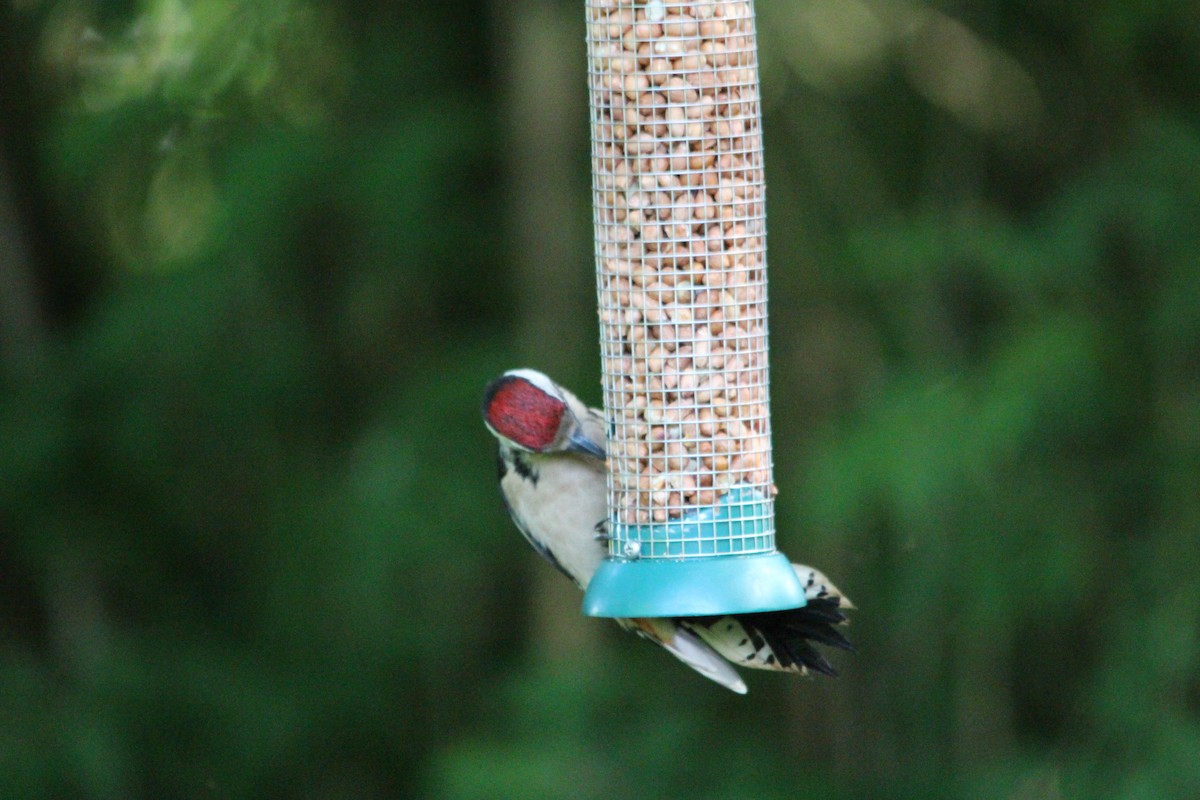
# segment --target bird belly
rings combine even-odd
[[[597,537],[598,527],[607,519],[607,495],[604,473],[581,459],[559,457],[551,463],[537,464],[536,479],[524,478],[511,471],[504,481],[525,481],[524,491],[506,491],[512,512],[522,521],[531,536],[543,545],[562,568],[581,588],[585,588],[607,553],[607,548]]]

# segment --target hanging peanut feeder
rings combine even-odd
[[[590,583],[583,609],[592,616],[665,616],[755,612],[804,606],[804,590],[786,558],[776,550],[768,395],[767,301],[763,153],[753,0],[587,0],[595,243],[605,411],[609,421],[609,557]]]

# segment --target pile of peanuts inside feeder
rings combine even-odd
[[[734,487],[748,487],[764,500],[773,494],[768,406],[765,228],[761,130],[753,4],[748,0],[587,0],[597,270],[606,410],[613,424],[609,439],[610,511],[616,522],[629,525],[670,522],[698,509],[715,505]]]

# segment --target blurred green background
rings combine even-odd
[[[532,555],[504,514],[494,484],[494,449],[477,413],[483,384],[510,366],[537,366],[598,403],[582,3],[545,0],[439,3],[298,0],[12,0],[0,13],[0,793],[1,798],[1007,798],[1200,798],[1200,6],[1192,2],[758,0],[769,193],[775,452],[780,547],[829,573],[859,606],[837,681],[748,673],[749,697],[731,695],[605,621],[581,618],[578,593]]]

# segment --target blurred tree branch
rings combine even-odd
[[[38,360],[44,346],[43,317],[36,291],[30,255],[16,205],[10,170],[4,153],[0,150],[0,359],[6,371],[16,374],[26,371]]]
[[[582,247],[572,221],[586,217],[574,156],[578,152],[585,114],[582,36],[576,33],[583,20],[581,8],[549,0],[498,0],[492,5],[496,18],[496,43],[503,82],[505,176],[511,260],[517,280],[515,317],[519,320],[518,351],[528,364],[560,376],[584,349],[593,327],[580,322],[594,318],[588,294],[579,292],[582,274],[591,286],[591,264],[579,262]],[[580,659],[596,627],[585,624],[577,611],[580,599],[575,588],[539,563],[535,567],[534,612],[535,646],[539,653]]]

